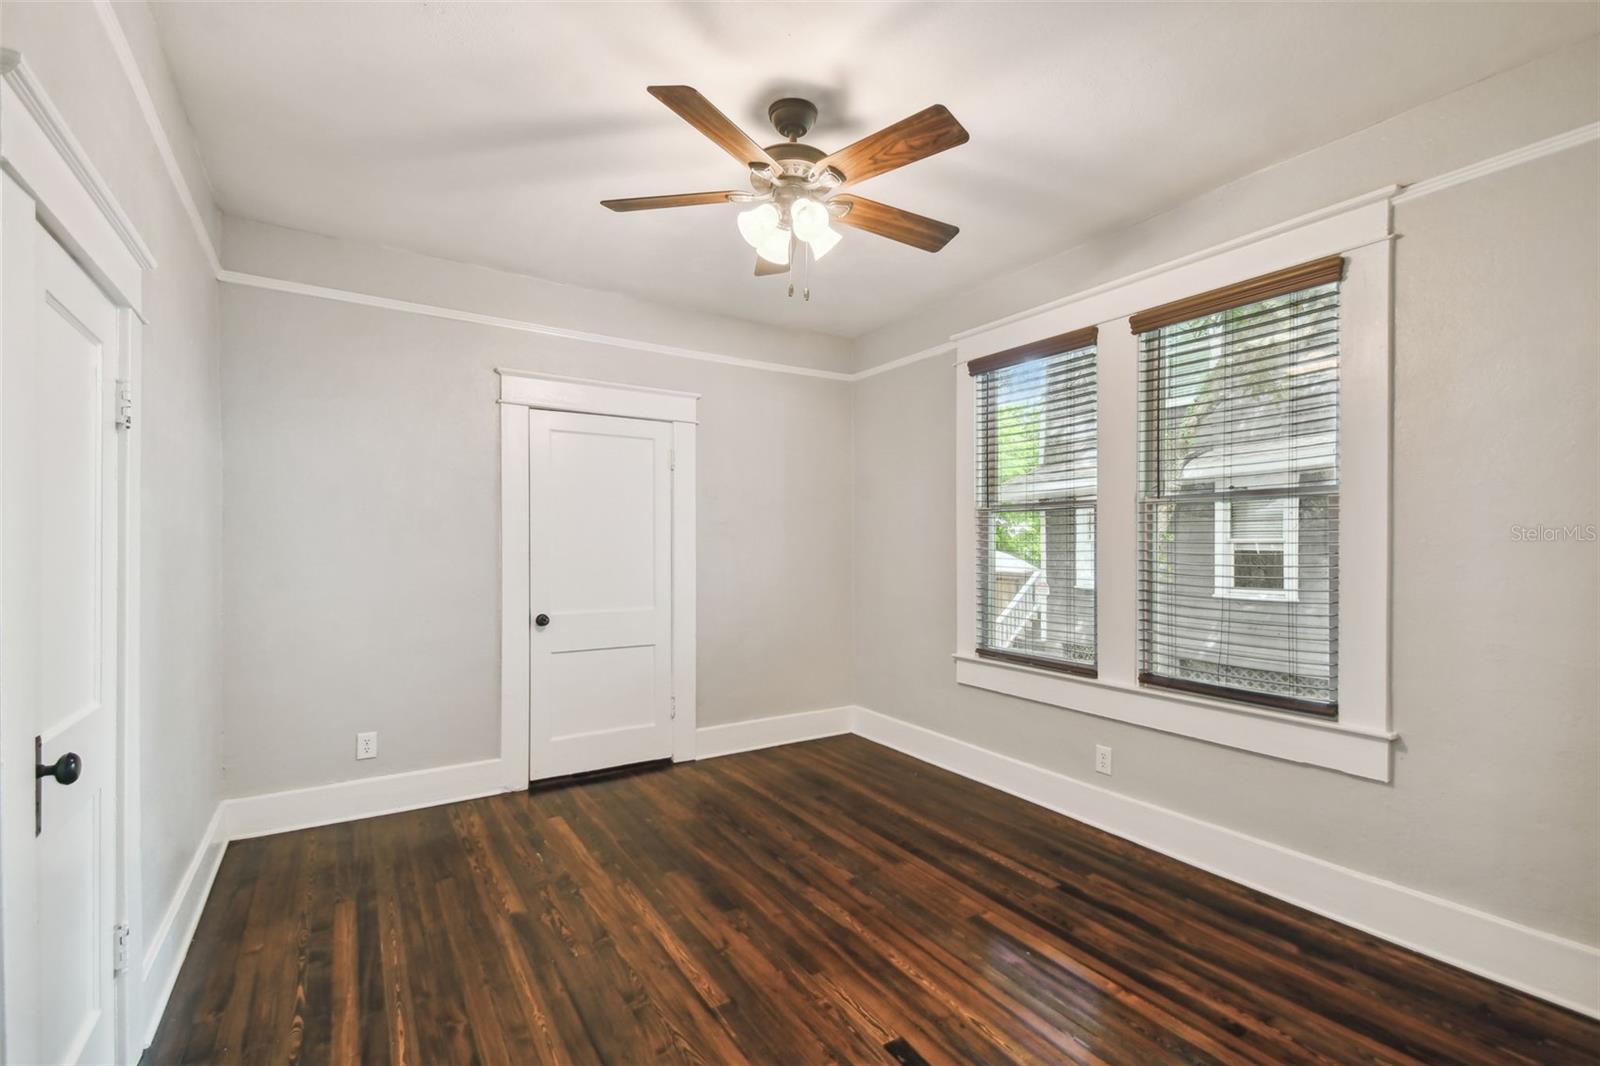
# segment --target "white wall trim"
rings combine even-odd
[[[1083,302],[1094,296],[1121,290],[1137,290],[1138,283],[1171,274],[1183,268],[1221,255],[1227,252],[1258,244],[1278,235],[1300,231],[1326,220],[1349,214],[1364,206],[1387,201],[1398,192],[1399,187],[1392,184],[1251,232],[1135,272],[953,334],[952,341],[965,341],[1014,323],[1030,320],[1047,312]],[[1135,301],[1143,299],[1143,295],[1132,297]]]
[[[654,354],[751,369],[843,382],[853,380],[853,374],[803,366],[763,361],[713,352],[549,325],[530,320],[483,314],[448,307],[368,294],[332,287],[274,278],[220,268],[216,276],[220,282],[444,319]]]
[[[225,800],[223,806],[227,840],[238,840],[401,812],[512,791],[502,784],[501,760],[496,758]]]
[[[481,315],[438,306],[387,299],[325,286],[318,286],[223,269],[219,254],[201,215],[110,0],[95,0],[95,7],[131,87],[172,182],[219,282],[256,287],[537,333],[754,369],[849,382],[854,382],[946,353],[946,343],[853,372],[830,371],[639,342],[624,338],[566,330],[529,321]],[[1600,123],[1593,123],[1404,188],[1392,186],[1355,198],[1157,266],[1144,273],[1161,273],[1192,259],[1203,259],[1236,244],[1250,243],[1283,228],[1299,227],[1326,213],[1335,213],[1377,196],[1399,203],[1600,138]],[[1104,288],[1118,288],[1141,276],[1138,272],[955,334],[951,341],[1088,296]]]
[[[1065,305],[1172,269],[1263,238],[1281,231],[1292,229],[1372,200],[1387,198],[1392,205],[1403,204],[1464,183],[1543,158],[1600,139],[1600,123],[1592,123],[1436,176],[1403,186],[1391,186],[1270,226],[1227,242],[1223,242],[1149,268],[1080,290],[1071,294],[952,334],[952,342]],[[940,354],[946,346],[940,345],[856,371],[851,380],[860,380]]]
[[[182,171],[147,84],[144,79],[110,0],[96,0],[94,7],[126,78],[171,182],[214,274],[218,274],[222,269],[217,249],[190,187]]]
[[[1136,687],[959,654],[954,656],[956,683],[1076,711],[1302,764],[1317,766],[1377,781],[1389,781],[1391,774],[1391,746],[1397,735],[1386,729],[1376,729],[1192,697],[1173,691]]]
[[[1086,823],[1208,871],[1471,972],[1588,1015],[1600,1017],[1600,948],[1559,937],[1432,895],[1076,779],[874,711],[859,710],[855,733],[911,756]]]
[[[1600,122],[1595,122],[1530,144],[1437,176],[1410,184],[1392,198],[1391,203],[1402,204],[1468,182],[1528,163],[1600,139]]]
[[[851,377],[851,381],[861,381],[886,372],[931,358],[942,356],[954,356],[957,347],[954,340],[939,344],[908,355],[855,372]]]
[[[216,808],[159,924],[150,934],[141,959],[142,982],[146,993],[143,1018],[140,1023],[140,1051],[150,1046],[193,938],[226,849],[227,837],[225,816],[226,806],[224,802]]]
[[[167,133],[149,89],[118,20],[111,0],[95,0],[94,6],[133,93],[168,176],[217,282],[270,290],[603,345],[637,351],[758,370],[846,382],[855,379],[852,373],[762,360],[553,326],[531,320],[487,315],[443,306],[377,296],[328,286],[316,285],[226,269]]]
[[[843,706],[702,727],[697,732],[699,758],[707,759],[776,746],[818,739],[852,732],[859,709],[852,705]]]

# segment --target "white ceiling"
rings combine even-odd
[[[766,322],[854,337],[940,296],[1156,212],[1233,178],[1324,143],[1596,31],[1596,5],[1252,4],[416,4],[172,3],[155,7],[165,46],[223,210],[240,216]],[[816,272],[812,304],[787,299],[782,279],[751,277],[752,255],[735,230],[733,205],[614,215],[597,204],[603,198],[743,187],[741,168],[643,90],[653,84],[692,84],[764,145],[780,140],[765,120],[766,103],[781,95],[809,95],[823,112],[808,141],[830,150],[936,102],[947,105],[971,133],[971,143],[860,186],[864,195],[960,225],[961,235],[935,256],[854,230]]]

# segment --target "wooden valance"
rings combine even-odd
[[[1335,255],[1316,260],[1144,310],[1130,316],[1129,322],[1133,333],[1140,334],[1166,326],[1297,291],[1341,280],[1345,262],[1342,256]]]
[[[1091,326],[1032,342],[968,361],[967,366],[970,375],[974,376],[1094,345],[1097,341],[1098,326]]]

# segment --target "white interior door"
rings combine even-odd
[[[530,417],[530,662],[530,777],[537,780],[672,756],[672,519],[671,423],[532,409]]]
[[[0,886],[4,920],[5,1057],[9,1063],[108,1063],[114,1059],[113,937],[115,896],[117,624],[118,614],[116,378],[120,365],[118,316],[106,297],[32,216],[32,201],[18,209],[18,189],[7,180],[4,243],[3,343],[0,347],[0,716],[0,805]],[[58,776],[35,777],[35,762],[58,766]]]

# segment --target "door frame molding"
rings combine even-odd
[[[35,218],[84,270],[116,307],[122,362],[117,374],[136,398],[140,390],[144,279],[157,266],[154,255],[20,52],[0,48],[0,168],[32,202]],[[129,928],[126,961],[115,983],[113,1048],[119,1061],[135,1062],[143,1052],[143,1020],[150,995],[140,963],[144,953],[140,827],[140,520],[141,418],[133,417],[131,427],[120,431],[118,644],[118,772],[115,875],[117,920]],[[6,917],[4,899],[0,897],[0,924]],[[0,1045],[0,1060],[8,1060],[8,1050]],[[0,723],[10,717],[0,707]]]
[[[501,784],[508,789],[526,790],[530,777],[529,744],[531,713],[529,628],[531,624],[529,537],[529,408],[667,422],[672,424],[672,692],[674,703],[673,762],[693,761],[696,757],[696,437],[699,394],[500,368],[498,401],[501,445]]]

